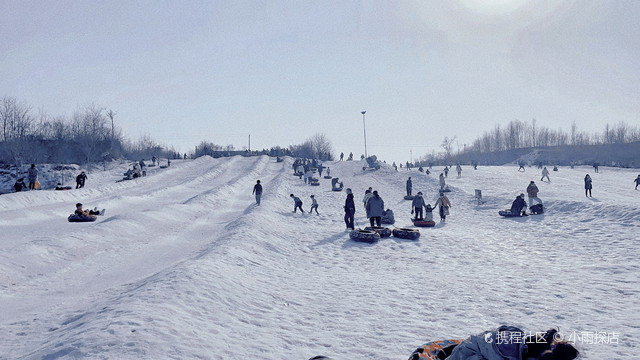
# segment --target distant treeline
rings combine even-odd
[[[114,123],[115,112],[92,105],[79,109],[69,118],[62,116],[52,117],[43,113],[35,114],[32,108],[10,97],[6,97],[0,100],[0,163],[10,164],[33,163],[88,163],[121,158],[138,159],[155,157],[176,157],[180,155],[157,144],[146,135],[133,143],[123,135],[121,129]]]
[[[583,131],[579,131],[574,120],[569,132],[536,126],[536,120],[534,119],[529,122],[525,122],[518,120],[511,121],[505,126],[495,125],[494,129],[486,132],[474,141],[466,150],[483,153],[504,151],[523,148],[559,147],[564,146],[600,145],[622,144],[640,141],[640,128],[631,126],[622,122],[615,125],[606,124],[604,130],[600,133],[589,134]]]
[[[235,150],[233,145],[221,146],[207,141],[203,141],[195,148],[194,157],[206,155],[214,157],[223,157],[237,155],[243,155],[247,156],[254,155],[268,155],[273,157],[284,156],[288,156],[329,161],[333,160],[332,150],[332,146],[330,142],[324,134],[316,134],[299,145],[291,145],[285,149],[278,146],[269,149],[255,150]]]
[[[591,134],[579,130],[574,121],[569,132],[537,126],[535,118],[530,123],[517,120],[509,122],[506,126],[496,125],[493,130],[482,133],[470,146],[466,145],[461,149],[454,150],[453,144],[457,137],[450,138],[446,137],[442,143],[443,152],[429,154],[420,158],[416,163],[421,165],[432,164],[474,164],[499,165],[514,162],[523,162],[533,164],[594,164],[633,167],[640,165],[640,128],[621,122],[615,125],[606,124],[602,132]]]

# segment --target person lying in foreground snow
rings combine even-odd
[[[410,356],[409,360],[427,359],[432,360],[440,359],[453,360],[569,360],[576,359],[579,355],[578,350],[564,340],[557,330],[553,329],[543,332],[525,332],[517,327],[503,325],[497,329],[485,331],[477,335],[472,336],[464,340],[441,340],[428,343],[419,348]]]

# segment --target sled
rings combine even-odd
[[[398,238],[410,240],[416,240],[420,237],[420,233],[419,230],[415,229],[405,228],[394,228],[392,232],[393,236]]]
[[[404,200],[412,200],[416,197],[415,196],[411,195],[406,195],[405,197],[404,195]]]
[[[439,340],[427,343],[417,348],[410,356],[409,360],[417,360],[421,359],[428,360],[435,360],[444,359],[448,357],[456,346],[461,343],[464,339],[453,339],[451,340]]]
[[[380,238],[384,238],[389,237],[393,234],[389,228],[380,226],[381,227],[375,226],[371,226],[369,227],[365,227],[365,230],[371,230],[377,232],[380,236]]]
[[[514,214],[509,210],[502,210],[498,212],[499,214],[500,215],[504,217],[521,217],[521,215],[519,214]]]
[[[352,230],[350,233],[350,238],[355,241],[358,242],[372,243],[376,242],[380,239],[380,235],[376,231],[370,230],[362,230],[358,229],[360,230]]]
[[[325,175],[324,178],[327,179],[331,179],[332,177],[333,176]]]
[[[413,221],[414,226],[421,227],[434,227],[436,223],[434,222],[436,221],[419,220],[411,219],[412,223]]]
[[[310,179],[310,185],[315,186],[319,186],[320,184],[319,180],[314,178]]]
[[[87,215],[71,214],[68,218],[69,223],[70,222],[92,222],[96,220],[98,216],[92,215]]]

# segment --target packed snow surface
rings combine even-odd
[[[515,166],[464,168],[460,177],[452,170],[446,180],[452,205],[450,217],[433,228],[421,228],[418,242],[389,237],[372,244],[351,241],[343,220],[344,191],[331,192],[330,180],[322,178],[319,186],[305,185],[292,171],[293,158],[277,163],[273,157],[239,157],[175,161],[166,169],[150,168],[147,177],[117,183],[126,167],[91,172],[85,188],[66,191],[41,190],[0,195],[0,359],[306,359],[320,354],[335,359],[406,359],[416,347],[430,340],[461,338],[508,323],[533,332],[557,327],[566,338],[572,337],[585,359],[637,359],[640,334],[640,190],[633,189],[638,170],[600,167],[599,174],[589,167],[563,168],[550,173],[550,182],[540,180],[540,170],[530,166],[520,173]],[[439,167],[429,175],[384,164],[379,171],[363,170],[364,161],[324,163],[355,194],[357,227],[368,223],[360,200],[370,185],[395,213],[397,227],[410,227],[411,202],[403,199],[407,177],[412,176],[414,193],[421,190],[431,205],[437,199]],[[533,179],[537,183],[547,211],[542,215],[513,218],[499,217],[498,210],[506,209]],[[87,208],[106,208],[106,213],[93,223],[67,223],[77,201]],[[251,191],[258,178],[265,188],[261,206],[256,205]],[[593,197],[584,196],[583,178],[588,172],[593,179]],[[303,200],[305,213],[294,213],[291,192]],[[311,193],[318,199],[320,215],[308,214]],[[474,199],[475,189],[482,190],[482,204]]]

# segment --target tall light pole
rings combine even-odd
[[[365,151],[364,156],[365,154],[365,159],[368,158],[367,152],[366,139],[366,128],[365,115],[366,111],[362,111],[361,113],[363,116],[363,122],[364,140],[364,145]]]

